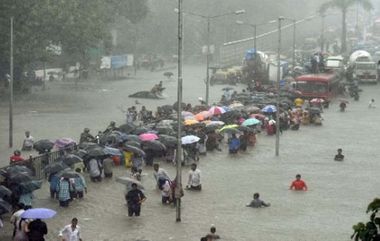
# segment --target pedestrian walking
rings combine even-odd
[[[73,218],[71,222],[72,223],[67,225],[59,232],[59,236],[62,241],[82,241],[80,229],[80,227],[78,224],[78,220],[77,218]]]
[[[58,197],[59,203],[61,207],[68,207],[70,199],[71,199],[70,194],[70,183],[68,178],[61,178],[61,179],[57,186]]]
[[[209,239],[207,240],[215,240],[220,239],[220,236],[216,234],[216,228],[213,224],[210,228],[210,233],[205,236]]]
[[[140,216],[141,209],[141,205],[146,199],[146,198],[143,192],[137,188],[137,184],[133,182],[132,186],[132,190],[131,190],[126,194],[125,198],[127,202],[128,210],[128,216],[130,216],[130,217],[134,215],[136,216]]]
[[[81,199],[83,198],[84,194],[84,192],[87,193],[87,187],[85,179],[81,175],[79,176],[74,178],[74,188],[76,193],[75,197]],[[75,171],[78,173],[81,173],[81,169],[79,168],[78,167]]]
[[[375,100],[373,99],[371,99],[368,105],[368,108],[372,109],[370,108],[375,108],[376,107],[375,104]]]
[[[171,180],[166,170],[162,168],[160,168],[158,163],[156,163],[153,165],[154,171],[154,173],[153,173],[155,180],[158,186],[158,183],[159,179],[167,180]]]
[[[103,160],[103,166],[102,164],[103,168],[104,176],[106,178],[112,178],[113,174],[112,168],[113,168],[114,163],[111,157],[109,156],[108,156],[104,159]]]

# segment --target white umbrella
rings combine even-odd
[[[182,136],[181,141],[183,145],[190,144],[197,142],[201,139],[200,138],[196,136],[192,135],[188,135],[183,137]]]
[[[129,177],[123,176],[121,177],[117,177],[115,180],[115,181],[125,185],[130,185],[128,184],[134,183],[138,185],[136,186],[140,189],[144,189],[144,188],[143,184],[139,181],[135,179]]]

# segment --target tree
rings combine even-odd
[[[375,216],[380,209],[380,198],[376,198],[368,205],[366,213],[371,213],[370,217],[370,221],[365,224],[363,222],[359,222],[359,223],[353,226],[354,232],[350,239],[354,239],[356,241],[380,241],[380,234],[378,233],[378,229],[380,226],[380,218]]]
[[[360,4],[363,8],[364,9],[368,11],[372,10],[373,8],[372,4],[370,0],[329,0],[321,5],[319,9],[320,14],[324,14],[327,10],[328,9],[332,8],[336,8],[340,10],[342,14],[342,25],[341,46],[341,52],[344,53],[347,49],[346,39],[347,31],[346,20],[347,14],[347,10],[355,4]]]

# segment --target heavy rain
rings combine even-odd
[[[380,53],[380,2],[376,0],[252,0],[123,0],[70,0],[1,0],[0,8],[0,240],[29,241],[57,240],[72,241],[185,241],[208,240],[247,241],[380,240],[380,218],[377,212],[380,208],[378,147],[380,143],[379,107]]]

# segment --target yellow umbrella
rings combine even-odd
[[[193,125],[198,123],[200,122],[194,119],[188,119],[184,121],[184,125],[188,126],[189,125]]]

